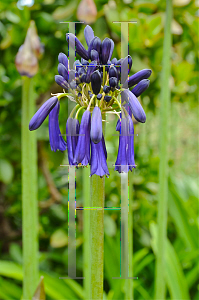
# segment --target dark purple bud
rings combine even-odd
[[[115,64],[113,65],[117,64],[117,60],[118,59],[114,58],[111,60],[112,64]]]
[[[84,47],[82,44],[74,34],[70,33],[69,33],[67,34],[66,35],[66,39],[67,41],[74,51],[76,50],[77,54],[78,54],[83,58],[86,60],[88,60],[89,59],[88,52]]]
[[[63,64],[66,68],[68,71],[69,65],[68,64],[68,60],[67,56],[63,53],[59,53],[58,58],[59,63]]]
[[[92,44],[92,50],[96,50],[99,54],[101,51],[101,43],[102,45],[101,41],[99,37],[95,37]]]
[[[112,44],[110,39],[109,38],[105,38],[102,43],[101,57],[102,63],[102,64],[106,64],[109,59],[110,52],[111,50],[111,46]]]
[[[109,84],[111,88],[115,88],[117,85],[117,78],[116,77],[113,77],[109,78]]]
[[[141,80],[134,88],[133,88],[131,92],[137,97],[141,95],[149,86],[150,82],[150,80],[146,79]]]
[[[94,32],[92,28],[88,25],[87,25],[84,30],[84,34],[86,41],[86,42],[89,48],[90,43],[94,37]]]
[[[136,84],[143,79],[147,79],[151,75],[152,71],[149,69],[144,69],[140,71],[131,76],[130,75],[129,82],[127,79],[123,86],[123,88],[126,88],[134,86]]]
[[[83,96],[82,95],[79,91],[78,96],[79,97]]]
[[[104,138],[102,137],[101,141],[97,144],[95,144],[91,139],[91,172],[90,176],[94,175],[95,174],[101,177],[103,177],[105,174],[108,178],[109,173],[106,160],[107,159],[107,155]]]
[[[55,152],[58,150],[62,151],[66,150],[66,143],[61,135],[58,118],[59,114],[60,105],[59,101],[58,101],[53,109],[50,111],[49,116],[49,135],[51,150]]]
[[[96,144],[100,142],[102,138],[102,120],[101,111],[99,107],[95,106],[94,110],[93,108],[91,123],[91,140]]]
[[[86,74],[83,74],[81,77],[81,82],[83,83],[84,82],[85,84],[86,80]]]
[[[101,100],[102,96],[102,94],[98,94],[97,97],[98,100]]]
[[[110,60],[112,56],[114,48],[114,43],[112,39],[110,39],[111,43],[111,50],[110,48],[109,58],[108,59]]]
[[[107,94],[108,93],[110,92],[110,86],[104,85],[103,90],[103,92]]]
[[[104,99],[107,103],[108,102],[113,98],[111,96],[105,95]]]
[[[96,70],[97,66],[97,62],[95,61],[91,62],[87,67],[86,79],[86,83],[90,83],[92,73]]]
[[[61,63],[59,63],[58,68],[58,72],[67,82],[68,80],[68,71],[66,67]]]
[[[67,81],[60,75],[55,75],[55,82],[63,88],[67,90],[69,89],[69,85]]]
[[[99,64],[99,53],[95,50],[91,50],[91,60],[93,61],[97,61]]]
[[[99,71],[97,70],[93,72],[91,76],[91,83],[92,89],[94,94],[96,95],[100,92],[101,86],[101,76]]]
[[[145,123],[146,119],[146,116],[144,111],[140,103],[135,95],[129,90],[124,90],[121,94],[122,100],[122,104],[125,100],[127,104],[128,104],[131,111],[134,117],[138,122]]]
[[[91,118],[90,111],[87,110],[83,113],[80,126],[79,136],[73,162],[78,164],[80,163],[83,165],[87,165],[90,161],[90,134]]]
[[[35,130],[41,126],[41,125],[49,114],[50,112],[55,106],[58,101],[58,99],[55,95],[54,97],[52,97],[45,102],[34,115],[30,121],[29,125],[29,129],[30,131]]]
[[[88,61],[82,58],[81,57],[81,61],[82,65],[88,65],[90,63]]]
[[[109,69],[109,78],[112,77],[117,77],[117,69],[115,67],[111,66]]]

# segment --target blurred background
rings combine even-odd
[[[129,25],[129,53],[133,58],[132,74],[144,68],[152,69],[150,88],[139,97],[147,116],[146,124],[135,124],[135,160],[137,167],[130,175],[133,200],[133,276],[138,276],[139,280],[134,280],[134,296],[136,300],[153,299],[154,292],[155,264],[154,246],[156,237],[153,229],[157,220],[158,183],[160,122],[160,88],[164,84],[161,80],[162,57],[166,1],[124,0],[109,1],[97,0],[82,0],[81,5],[79,0],[9,1],[0,1],[0,150],[0,299],[11,300],[20,299],[22,286],[22,231],[21,180],[21,90],[22,80],[15,66],[15,57],[19,48],[24,42],[30,20],[35,21],[40,39],[45,47],[43,56],[39,62],[39,71],[34,77],[34,94],[37,108],[54,93],[61,92],[61,88],[54,82],[54,75],[58,74],[57,69],[59,52],[69,53],[65,35],[68,31],[68,25],[59,22],[83,20],[91,25],[95,34],[102,39],[109,37],[113,39],[116,46],[112,57],[120,58],[120,25],[111,22],[136,20],[137,24]],[[198,1],[182,0],[173,0],[174,11],[172,25],[173,38],[170,86],[171,96],[169,142],[169,189],[167,267],[166,275],[167,291],[167,299],[199,299],[198,270],[198,123],[198,47],[198,27],[199,5]],[[68,204],[68,169],[59,166],[66,161],[66,153],[51,152],[48,134],[48,120],[37,130],[38,148],[38,179],[40,268],[44,276],[47,299],[82,299],[82,281],[60,281],[58,276],[67,276],[68,260],[67,248],[68,236],[67,210]],[[111,279],[118,275],[120,264],[119,258],[120,218],[119,212],[115,211],[105,211],[105,242],[104,299],[123,299],[123,284]],[[106,180],[106,206],[120,207],[120,176],[112,168],[117,156],[118,138],[111,136],[115,133],[116,118],[109,114],[106,135],[106,140],[110,178]],[[83,260],[82,254],[83,230],[82,211],[77,211],[77,276],[82,276]],[[77,170],[77,206],[83,206],[82,189],[82,170]],[[61,102],[59,122],[63,134],[67,117],[67,100]],[[85,25],[79,23],[76,27],[78,39],[86,46],[83,33]]]

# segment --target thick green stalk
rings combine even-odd
[[[95,300],[99,299],[103,299],[103,274],[104,242],[104,210],[92,209],[90,217],[90,226],[91,248],[91,272],[90,291],[90,295],[89,299]],[[97,207],[104,208],[105,186],[105,177],[101,178],[97,175],[93,175],[91,178],[91,207]]]
[[[84,263],[83,272],[83,276],[85,277],[84,281],[85,299],[85,300],[89,299],[90,279],[91,266],[90,251],[90,238],[89,240],[90,232],[90,213],[92,213],[92,211],[88,210],[83,210],[83,235],[84,239],[83,248]],[[90,173],[90,169],[88,168],[84,168],[83,171],[83,187],[84,207],[90,207],[90,179],[89,177]]]
[[[171,52],[172,40],[171,31],[172,9],[172,0],[167,0],[167,5],[165,19],[166,20],[165,27],[164,35],[163,56],[162,78],[161,83],[161,97],[160,120],[160,154],[159,177],[159,184],[158,219],[158,238],[156,267],[155,290],[155,299],[159,300],[165,299],[165,293],[166,289],[165,282],[165,255],[167,232],[167,215],[168,181],[168,141],[169,123],[168,125],[169,117],[170,95],[169,85],[171,58]]]
[[[91,269],[90,290],[90,295],[89,299],[95,300],[99,300],[103,299],[103,276],[104,254],[104,211],[105,189],[105,175],[102,179],[97,175],[93,175],[90,180],[90,190],[91,192],[90,207],[98,208],[102,208],[101,210],[97,209],[91,210],[90,215],[90,231],[91,253]],[[105,122],[103,122],[103,133],[105,137]],[[103,113],[103,119],[105,120],[106,117]]]
[[[128,174],[129,178],[129,205],[128,224],[129,233],[128,238],[128,248],[129,258],[128,262],[129,266],[129,277],[133,277],[137,275],[135,274],[133,274],[133,179],[133,175],[130,171]],[[125,299],[132,300],[134,299],[133,294],[133,279],[126,279],[126,286],[125,295]]]
[[[35,132],[29,132],[29,122],[34,114],[33,84],[33,80],[27,77],[23,77],[22,100],[22,223],[23,255],[23,299],[27,300],[32,299],[33,295],[38,284],[39,277],[38,268],[38,241],[37,237],[38,229],[38,217],[37,194],[37,160],[36,137]]]

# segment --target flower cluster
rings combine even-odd
[[[131,70],[132,64],[132,59],[130,55],[119,60],[112,58],[114,47],[114,43],[111,39],[106,38],[101,42],[100,38],[95,36],[91,27],[87,25],[85,28],[84,33],[88,49],[85,48],[75,35],[70,33],[66,35],[66,39],[72,47],[81,58],[81,60],[76,60],[72,67],[70,65],[67,57],[64,53],[60,53],[58,57],[58,71],[59,75],[55,75],[55,82],[62,87],[64,91],[52,97],[43,104],[30,121],[29,130],[35,130],[40,126],[49,114],[49,133],[51,149],[54,151],[59,150],[64,151],[67,147],[69,164],[77,166],[80,164],[84,166],[90,164],[91,168],[91,176],[95,174],[101,177],[104,175],[109,176],[109,171],[107,165],[107,152],[102,127],[103,117],[108,111],[117,114],[118,120],[115,130],[120,132],[118,153],[115,168],[119,173],[126,172],[135,168],[134,155],[134,127],[132,119],[132,114],[138,122],[146,122],[146,115],[137,97],[141,95],[148,87],[150,82],[148,78],[151,74],[151,70],[145,69],[138,72],[128,78],[128,71],[126,77],[122,75],[123,70]],[[66,124],[66,130],[67,144],[64,140],[60,132],[58,119],[59,113],[59,100],[66,96],[76,104],[69,117]],[[79,112],[84,109],[80,124],[78,118]]]

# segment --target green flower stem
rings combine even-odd
[[[133,271],[133,175],[130,171],[128,174],[129,178],[129,206],[128,225],[129,232],[128,241],[128,248],[129,258],[128,262],[129,266],[129,277],[133,277],[137,275],[135,274],[134,276]],[[127,279],[126,282],[125,299],[132,300],[133,300],[133,279]]]
[[[163,54],[162,81],[161,95],[160,118],[160,154],[159,177],[159,184],[158,219],[158,238],[156,267],[155,294],[155,299],[165,299],[165,292],[166,288],[165,283],[165,256],[167,232],[167,209],[168,187],[168,139],[169,125],[168,123],[169,117],[170,95],[169,84],[171,61],[171,54],[172,38],[171,31],[172,9],[172,0],[167,0],[167,5],[165,18],[166,20],[164,36]]]
[[[103,262],[104,256],[104,209],[100,210],[96,209],[97,210],[93,209],[90,214],[90,226],[91,248],[91,270],[90,291],[90,295],[89,299],[95,300],[99,300],[103,299],[103,270],[104,260]],[[91,203],[90,207],[97,207],[104,208],[105,190],[105,175],[102,179],[97,175],[93,175],[90,182],[91,192]],[[105,137],[105,122],[103,122],[103,132]],[[105,121],[106,116],[103,114],[103,118]]]
[[[82,275],[86,278],[84,280],[85,300],[89,299],[90,295],[89,296],[90,282],[91,261],[90,258],[90,238],[89,240],[90,232],[90,213],[92,213],[92,211],[88,210],[83,210],[83,239],[84,237],[83,250],[84,263],[83,270],[84,274]],[[90,179],[89,177],[90,173],[90,169],[85,167],[83,169],[83,191],[84,203],[84,207],[90,207]]]
[[[22,101],[22,226],[23,230],[22,234],[23,244],[23,299],[32,299],[35,290],[38,284],[39,279],[38,266],[38,216],[37,193],[37,159],[36,136],[35,132],[29,132],[29,122],[34,114],[35,110],[33,95],[33,80],[23,76]]]

